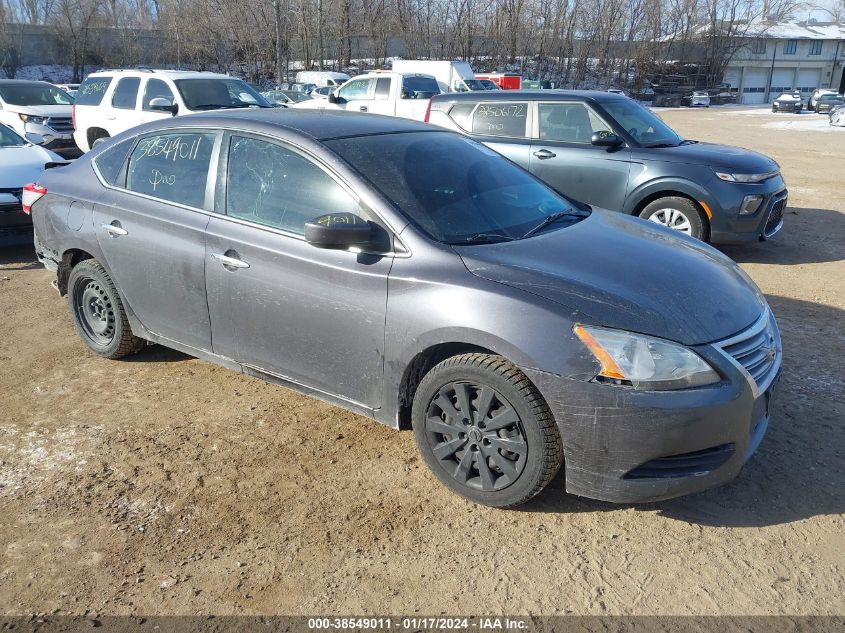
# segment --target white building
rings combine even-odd
[[[785,91],[798,89],[806,99],[815,88],[833,88],[845,93],[845,23],[791,22],[763,23],[749,33],[750,43],[737,51],[728,65],[724,75],[724,82],[738,88],[738,102],[746,104],[762,104],[772,101]]]

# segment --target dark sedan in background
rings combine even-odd
[[[398,118],[331,111],[266,110],[192,115],[144,125],[117,136],[71,165],[44,173],[32,204],[38,258],[54,271],[79,336],[94,353],[113,359],[142,350],[149,340],[308,393],[399,428],[413,427],[424,461],[447,487],[476,502],[502,507],[520,505],[541,491],[564,463],[567,490],[576,494],[623,502],[662,499],[707,488],[733,479],[757,447],[769,422],[770,399],[782,361],[777,323],[760,291],[735,263],[709,246],[656,224],[575,203],[482,144],[436,127]]]
[[[801,93],[797,91],[783,93],[774,100],[772,104],[772,112],[775,113],[780,112],[801,113],[803,109],[803,103]]]
[[[502,91],[441,94],[433,98],[426,118],[431,123],[461,132],[498,151],[564,194],[591,205],[640,217],[702,240],[717,243],[739,242],[770,238],[782,228],[788,193],[777,162],[767,156],[740,148],[699,142],[681,137],[652,112],[624,95],[598,91]]]

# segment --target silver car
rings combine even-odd
[[[505,508],[524,503],[542,490],[565,462],[566,490],[579,495],[623,502],[662,499],[710,487],[734,478],[759,444],[768,426],[770,398],[780,372],[781,348],[777,324],[763,296],[736,264],[709,246],[658,224],[574,203],[486,146],[463,136],[410,120],[331,111],[244,110],[178,117],[141,126],[112,139],[73,164],[44,174],[30,199],[39,259],[53,271],[79,336],[95,354],[118,359],[155,342],[254,376],[295,388],[397,428],[413,428],[422,457],[445,486],[477,502]]]

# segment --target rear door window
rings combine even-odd
[[[112,81],[112,77],[108,76],[90,77],[84,81],[80,85],[75,96],[75,105],[96,106],[100,104],[108,88]]]
[[[545,140],[590,144],[593,133],[611,131],[609,127],[591,110],[584,103],[555,103],[551,104],[539,104],[538,110],[539,128],[539,138]]]
[[[422,76],[404,76],[402,82],[402,89],[401,98],[406,99],[428,99],[441,92],[440,87],[436,80],[432,77]]]
[[[114,92],[112,99],[112,107],[122,109],[135,109],[138,91],[140,84],[140,78],[134,77],[127,77],[119,80]]]
[[[390,92],[390,78],[384,77],[376,80],[375,99],[388,99]]]
[[[130,157],[127,172],[126,188],[132,191],[168,201],[197,208],[203,208],[209,167],[216,134],[191,132],[181,133],[171,132],[166,134],[150,136],[141,139]]]
[[[482,103],[478,105],[472,118],[472,133],[494,136],[520,138],[527,137],[528,102],[491,102],[489,103]]]
[[[173,93],[166,82],[151,77],[146,83],[142,105],[143,110],[151,112],[150,101],[156,98],[165,98],[174,104],[174,97]]]
[[[226,215],[301,235],[307,222],[321,215],[332,213],[360,213],[357,201],[336,181],[317,165],[294,151],[276,143],[251,137],[232,136],[229,145],[226,199]]]

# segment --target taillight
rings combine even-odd
[[[72,107],[72,126],[75,131],[76,129],[76,107],[74,104]]]
[[[25,214],[30,214],[32,209],[32,205],[47,193],[47,189],[46,188],[35,183],[30,183],[25,185],[22,192],[22,207]]]
[[[424,118],[424,122],[428,123],[430,118],[431,109],[432,103],[434,97],[432,95],[429,100],[425,114]]]

